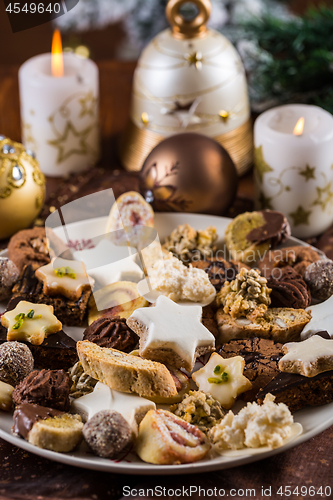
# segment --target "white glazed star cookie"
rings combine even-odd
[[[312,377],[318,374],[326,371],[333,370],[333,340],[329,339],[325,339],[318,335],[314,335],[309,338],[300,342],[294,342],[285,344],[282,348],[285,355],[279,360],[279,369],[284,372],[295,373],[308,377]]]
[[[102,383],[98,382],[95,387],[93,392],[77,399],[73,402],[72,407],[76,413],[78,413],[86,420],[90,420],[93,415],[103,410],[115,410],[121,414],[129,424],[134,434],[137,435],[138,431],[138,425],[146,413],[150,410],[156,408],[155,403],[134,394],[129,394],[110,389],[109,387]]]
[[[78,300],[81,296],[83,291],[91,288],[93,281],[87,274],[83,262],[59,258],[55,258],[51,263],[41,267],[36,270],[35,275],[43,284],[43,293],[46,295],[56,295],[60,294],[72,300]]]
[[[183,306],[175,303],[164,295],[157,298],[155,307],[136,309],[128,319],[127,323],[131,329],[135,331],[140,337],[140,355],[145,358],[169,364],[179,368],[182,367],[189,371],[193,369],[196,358],[201,355],[214,350],[215,346],[215,338],[201,322],[202,309],[201,306]]]
[[[48,335],[55,333],[61,330],[62,324],[53,313],[53,307],[45,304],[36,304],[26,301],[20,301],[14,309],[5,313],[1,318],[2,325],[7,328],[7,341],[27,341],[34,345],[40,345]]]
[[[224,408],[228,409],[232,407],[238,395],[252,388],[252,384],[243,374],[245,364],[245,360],[240,356],[236,356],[228,359],[222,358],[218,353],[213,353],[205,366],[199,370],[192,374],[192,378],[202,392],[209,394],[219,401]]]
[[[332,338],[333,336],[333,295],[328,299],[321,303],[307,308],[306,311],[311,314],[311,319],[302,331],[301,335],[301,339],[303,340],[320,331],[327,331]]]

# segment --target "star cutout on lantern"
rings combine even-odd
[[[264,182],[263,181],[263,177],[265,173],[272,172],[273,170],[266,162],[264,159],[263,154],[262,146],[258,147],[254,149],[254,154],[255,170],[259,178],[260,183]]]
[[[289,215],[292,219],[293,221],[293,225],[296,226],[303,224],[305,225],[309,225],[309,218],[312,212],[311,211],[307,211],[300,205],[299,205],[295,212],[289,213]]]
[[[92,392],[73,401],[73,409],[82,416],[84,420],[88,420],[97,413],[103,410],[114,410],[120,413],[130,425],[134,434],[137,435],[139,418],[142,418],[149,410],[156,409],[156,404],[138,395],[124,393],[111,389],[99,381]]]
[[[273,206],[271,204],[272,197],[266,197],[263,192],[260,192],[259,197],[259,203],[261,208],[265,210],[268,209],[273,210]]]
[[[95,116],[97,99],[94,97],[92,92],[90,92],[84,97],[79,99],[79,102],[82,108],[79,117],[80,118],[84,117],[85,115],[89,115],[93,117]]]
[[[155,307],[136,309],[128,319],[127,323],[140,337],[140,355],[145,358],[163,362],[172,358],[174,367],[182,367],[189,371],[193,369],[195,361],[197,356],[214,350],[215,342],[215,338],[211,333],[201,322],[202,310],[201,306],[180,305],[162,295],[157,298]]]
[[[333,198],[332,185],[331,187],[332,182],[330,182],[323,188],[316,187],[318,198],[314,201],[313,205],[320,205],[323,211],[326,211],[327,205],[333,203]]]
[[[315,179],[315,173],[316,167],[311,167],[308,165],[305,166],[307,167],[303,170],[299,170],[299,175],[303,176],[305,179],[307,181],[311,179]]]
[[[169,110],[162,109],[161,112],[164,114],[175,116],[179,121],[181,127],[185,128],[189,125],[196,124],[201,122],[201,118],[195,114],[195,112],[201,100],[200,98],[197,98],[193,101],[188,102],[183,104],[178,101],[175,101],[173,109]]]
[[[87,137],[92,129],[94,128],[94,125],[89,126],[80,132],[77,131],[72,123],[68,121],[64,130],[64,133],[57,139],[48,141],[48,144],[52,145],[58,149],[57,164],[61,163],[74,154],[87,154],[89,147],[87,143],[86,144]]]
[[[194,53],[189,53],[185,54],[185,58],[189,64],[189,66],[195,66],[197,70],[202,68],[202,62],[203,58],[201,52],[192,52]]]

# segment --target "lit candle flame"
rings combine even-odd
[[[297,122],[297,123],[293,131],[293,134],[297,136],[301,136],[303,134],[304,126],[304,117],[301,117]]]
[[[64,68],[63,59],[62,44],[60,31],[57,28],[54,32],[52,42],[52,50],[51,61],[52,75],[55,77],[62,77],[64,74]]]

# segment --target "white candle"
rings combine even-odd
[[[51,54],[44,54],[31,58],[22,65],[19,71],[19,77],[22,129],[22,137],[25,147],[35,152],[41,168],[46,175],[55,176],[63,176],[69,173],[81,171],[95,164],[99,157],[99,134],[98,103],[99,95],[98,68],[92,60],[79,57],[71,53],[63,54],[64,62],[64,76],[53,76],[51,66]]]
[[[326,230],[333,222],[333,116],[328,112],[316,106],[293,104],[270,109],[259,116],[254,125],[255,160],[256,209],[264,208],[279,210],[286,215],[291,225],[293,236],[304,238],[317,235]],[[299,121],[300,130],[294,129]],[[302,121],[305,125],[302,131]]]

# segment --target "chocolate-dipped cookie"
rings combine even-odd
[[[280,212],[269,210],[246,212],[237,216],[227,227],[225,235],[225,242],[231,256],[234,260],[243,262],[249,264],[256,262],[268,250],[277,246],[287,240],[291,233],[290,226],[285,216]]]

